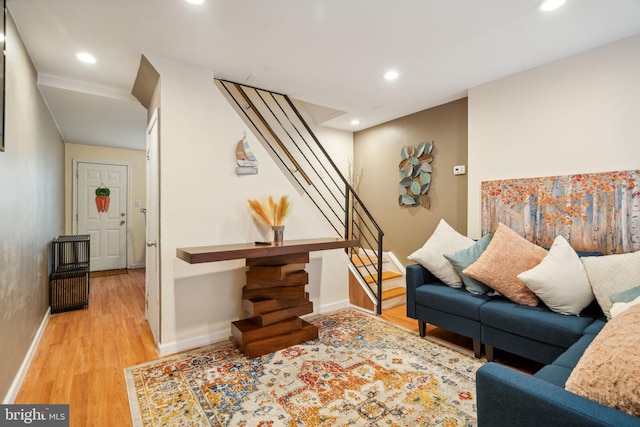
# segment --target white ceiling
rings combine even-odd
[[[535,8],[539,0],[207,0],[199,7],[182,0],[6,0],[38,73],[39,85],[66,142],[144,149],[146,111],[130,94],[142,54],[164,57],[212,70],[217,77],[276,91],[305,102],[345,112],[337,117],[327,114],[326,126],[355,131],[463,97],[469,88],[640,33],[640,0],[568,0],[564,7],[546,15]],[[82,49],[96,55],[98,62],[90,66],[76,61],[75,54]],[[391,67],[399,71],[400,79],[389,83],[381,76]],[[354,117],[362,120],[359,126],[349,124]]]

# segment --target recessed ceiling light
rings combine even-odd
[[[359,125],[361,122],[361,121],[357,119],[352,119],[350,123],[355,126],[355,125]]]
[[[96,58],[92,55],[86,52],[80,52],[76,54],[77,59],[83,62],[91,64],[96,63]]]
[[[204,0],[185,0],[188,2],[192,4],[199,5],[199,4],[203,4],[204,2]]]
[[[565,0],[543,0],[538,6],[541,11],[546,12],[554,10],[560,8],[567,1]]]
[[[384,75],[384,78],[387,80],[394,80],[398,78],[399,77],[399,73],[398,72],[394,70],[389,70],[391,71],[387,71]]]

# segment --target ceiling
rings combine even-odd
[[[467,89],[640,33],[640,0],[568,0],[562,8],[546,14],[536,9],[539,0],[207,0],[200,6],[180,0],[6,0],[38,73],[39,86],[66,142],[144,150],[146,111],[131,94],[141,55],[159,56],[212,70],[216,77],[272,90],[319,107],[325,126],[356,131],[466,96]],[[95,64],[83,64],[74,57],[78,51],[88,51],[98,59]],[[401,74],[396,81],[386,81],[382,75],[392,67]],[[359,126],[350,124],[353,118],[361,119]]]

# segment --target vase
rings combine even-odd
[[[272,226],[273,232],[274,232],[274,236],[273,241],[274,245],[282,245],[283,243],[283,237],[284,225],[279,225],[277,226]]]

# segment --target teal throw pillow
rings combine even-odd
[[[468,276],[462,273],[462,271],[475,262],[485,250],[491,241],[491,234],[486,234],[471,246],[467,248],[451,254],[445,254],[443,255],[452,265],[461,278],[464,286],[467,291],[473,294],[483,295],[493,290],[483,283]]]

